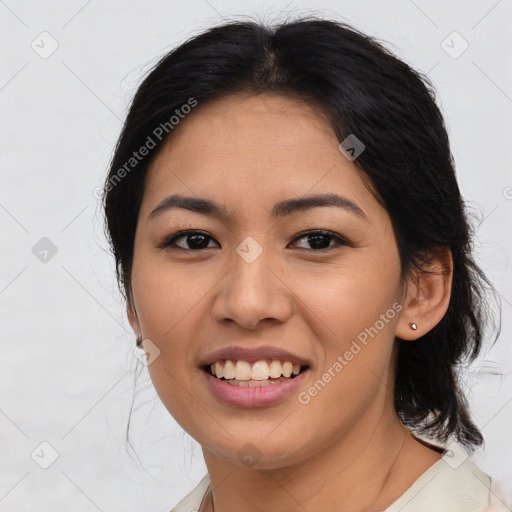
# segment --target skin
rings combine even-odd
[[[451,290],[452,266],[450,253],[442,253],[430,264],[436,275],[414,274],[407,283],[400,280],[400,260],[389,214],[367,190],[354,164],[338,150],[338,140],[328,123],[311,106],[278,94],[231,96],[197,108],[178,125],[150,167],[136,231],[132,277],[132,300],[127,315],[135,332],[158,347],[160,354],[148,368],[157,393],[173,417],[202,447],[213,490],[202,509],[223,512],[239,510],[258,512],[279,511],[379,511],[393,503],[420,475],[441,458],[439,452],[419,442],[399,421],[393,407],[394,364],[398,337],[410,343],[436,326],[447,310]],[[218,402],[205,385],[198,362],[211,351],[234,344],[251,346],[276,345],[311,360],[313,369],[300,391],[307,390],[347,350],[360,332],[372,325],[397,302],[403,309],[305,406],[294,396],[275,407],[238,408]],[[318,207],[277,220],[270,218],[271,207],[280,200],[334,191],[356,203],[367,218],[337,207]],[[232,217],[227,221],[177,208],[149,219],[150,212],[168,195],[177,194],[211,199],[225,206]],[[165,249],[158,245],[181,229],[197,229],[208,233],[201,250],[186,236]],[[337,245],[335,237],[321,239],[331,250],[319,251],[301,231],[322,229],[349,240],[350,245]],[[238,255],[236,247],[250,235],[264,248],[262,254],[250,264]],[[238,458],[238,453],[249,441],[258,449],[259,459],[251,467]],[[408,322],[415,322],[419,328],[413,332]]]

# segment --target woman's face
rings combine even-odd
[[[389,215],[366,188],[354,165],[338,148],[339,144],[330,126],[308,105],[277,95],[266,94],[258,96],[234,96],[197,108],[177,126],[149,169],[136,232],[132,278],[134,310],[128,312],[134,330],[142,333],[147,352],[157,355],[149,366],[150,375],[161,400],[177,422],[209,452],[242,463],[243,456],[251,453],[259,468],[285,467],[329,447],[333,442],[373,428],[384,411],[393,409],[392,389],[395,333],[401,305],[400,261]],[[249,349],[269,346],[288,351],[310,366],[286,395],[277,390],[278,383],[262,387],[242,387],[222,382],[206,373],[202,366],[214,351],[236,346]],[[151,213],[172,194],[214,202],[225,210],[226,218],[174,206]],[[342,198],[338,206],[320,206],[272,210],[277,203],[334,193]],[[198,230],[200,234],[185,235],[166,246],[165,242],[179,230]],[[227,399],[217,396],[210,384],[225,391]],[[269,390],[279,396],[269,400]]]

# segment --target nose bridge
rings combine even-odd
[[[232,284],[241,286],[237,293],[242,293],[247,299],[250,295],[254,299],[257,294],[262,295],[268,293],[267,286],[269,282],[269,278],[266,274],[270,272],[269,267],[271,265],[270,258],[271,255],[268,246],[265,250],[263,246],[264,242],[263,236],[259,236],[260,242],[253,236],[247,236],[235,249],[235,254],[233,254],[231,259],[233,267]]]
[[[276,276],[276,271],[273,267],[275,262],[270,250],[264,247],[255,237],[247,236],[235,249],[230,259],[231,270],[226,277],[223,293],[218,298],[215,308],[215,315],[218,320],[230,318],[246,328],[254,328],[261,319],[272,318],[283,321],[289,311],[285,295]],[[260,241],[265,237],[261,236]]]

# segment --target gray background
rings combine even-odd
[[[102,216],[94,191],[102,182],[129,102],[144,73],[170,48],[218,21],[253,15],[269,20],[297,13],[333,16],[385,41],[396,54],[432,79],[448,126],[461,189],[478,214],[476,248],[479,261],[502,295],[503,331],[496,347],[484,353],[466,378],[475,419],[486,437],[487,445],[474,456],[482,468],[500,481],[512,482],[512,440],[507,431],[512,423],[511,349],[512,275],[510,264],[512,223],[512,179],[509,154],[512,131],[512,0],[434,1],[419,0],[291,2],[280,1],[239,3],[233,0],[191,0],[186,2],[77,0],[40,2],[0,0],[2,63],[0,68],[1,150],[0,228],[2,233],[0,279],[1,340],[0,379],[0,511],[103,511],[168,510],[196,484],[206,470],[199,445],[180,429],[161,404],[143,367],[139,377],[132,421],[132,440],[137,455],[125,450],[124,437],[132,397],[136,359],[133,352],[134,339],[114,279],[114,267],[102,231]]]

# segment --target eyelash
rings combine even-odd
[[[210,248],[196,249],[187,249],[180,247],[171,247],[178,240],[188,235],[202,235],[205,237],[213,240],[213,237],[202,231],[198,230],[183,230],[177,232],[163,241],[158,247],[161,248],[171,248],[174,250],[181,250],[187,252],[198,252]],[[324,230],[312,230],[301,233],[290,242],[293,243],[308,236],[320,235],[324,235],[329,237],[336,241],[337,246],[351,246],[349,241],[331,232]],[[326,252],[336,248],[336,246],[319,249],[309,249],[313,252]]]

